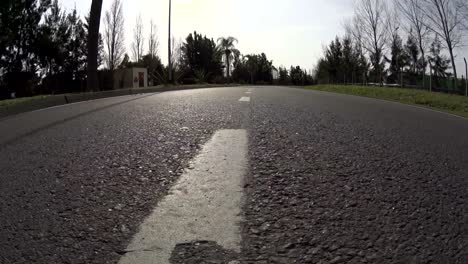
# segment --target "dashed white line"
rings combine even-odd
[[[250,97],[242,97],[242,99],[241,97],[239,101],[242,102],[250,102]]]
[[[134,237],[125,254],[120,260],[118,264],[168,264],[172,253],[177,244],[203,240],[214,241],[225,249],[240,253],[241,235],[240,231],[242,191],[242,184],[247,165],[247,153],[248,139],[246,130],[222,130],[215,133],[211,140],[204,146],[202,151],[192,162],[193,170],[187,170],[171,189],[169,194],[160,201],[154,211],[143,223],[138,234]]]

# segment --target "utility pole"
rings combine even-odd
[[[169,21],[168,26],[169,24],[168,31],[168,75],[169,83],[172,83],[172,72],[171,47],[171,0],[169,0]]]
[[[466,70],[465,75],[465,96],[468,97],[468,66],[466,58],[464,58],[465,66],[465,72]]]

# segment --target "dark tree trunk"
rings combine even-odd
[[[89,27],[88,38],[88,57],[87,55],[88,63],[87,68],[88,72],[87,81],[87,90],[98,90],[99,86],[98,81],[97,65],[99,33],[102,5],[103,0],[92,0],[90,15]]]
[[[426,64],[425,55],[425,51],[423,47],[422,38],[420,33],[419,35],[419,49],[420,49],[423,67],[422,76],[422,89],[425,89],[425,80]]]
[[[451,61],[453,73],[454,75],[454,86],[457,91],[458,89],[458,79],[456,65],[453,53],[453,48],[451,44],[451,43],[447,46],[450,48],[448,48]]]
[[[227,75],[228,83],[230,83],[230,63],[229,54],[230,53],[226,52],[226,57]]]

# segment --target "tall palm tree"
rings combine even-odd
[[[222,37],[218,39],[218,48],[224,53],[223,55],[225,58],[227,72],[227,76],[228,82],[230,79],[230,69],[231,59],[238,55],[240,52],[235,47],[235,43],[239,42],[236,38],[232,37],[228,37],[226,38]]]
[[[98,62],[97,64],[98,56],[98,52],[99,32],[101,16],[102,4],[103,0],[92,0],[90,15],[89,19],[88,46],[88,54],[87,58],[88,62],[87,69],[88,73],[87,84],[87,90],[96,90],[98,87],[98,77],[97,70]]]

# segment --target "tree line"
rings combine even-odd
[[[237,39],[233,37],[220,38],[215,40],[197,32],[191,33],[183,41],[172,38],[171,59],[173,78],[169,79],[169,67],[163,64],[159,55],[159,41],[157,35],[157,27],[152,20],[149,24],[149,34],[145,35],[145,25],[141,16],[137,16],[129,52],[126,48],[123,7],[122,0],[114,0],[108,10],[102,11],[102,0],[93,0],[89,15],[80,18],[76,9],[64,10],[58,0],[30,0],[22,1],[6,0],[0,2],[0,98],[9,98],[13,91],[18,97],[40,94],[53,94],[113,89],[113,71],[130,67],[148,67],[149,83],[155,85],[173,82],[184,84],[201,83],[225,83],[229,82],[259,84],[270,84],[275,83],[301,85],[313,83],[311,74],[297,66],[288,70],[282,67],[276,69],[264,53],[243,55],[236,47]],[[100,26],[101,13],[104,22]],[[272,76],[276,72],[278,76]]]
[[[7,92],[14,91],[20,96],[25,96],[37,93],[52,93],[60,89],[64,91],[80,90],[82,81],[86,78],[87,43],[88,35],[88,18],[81,19],[78,15],[76,10],[66,13],[61,9],[57,1],[19,1],[7,0],[0,3],[0,85],[2,98]],[[63,82],[69,84],[64,87]]]
[[[337,38],[324,48],[324,54],[317,64],[315,70],[315,75],[318,82],[323,83],[359,83],[364,84],[371,83],[383,85],[384,83],[402,86],[412,86],[422,88],[431,88],[443,90],[451,87],[453,92],[464,92],[465,75],[461,80],[457,66],[457,61],[463,61],[462,57],[456,57],[455,52],[460,50],[467,41],[464,37],[468,32],[468,2],[464,0],[362,0],[356,2],[353,18],[344,23],[345,35]]]

